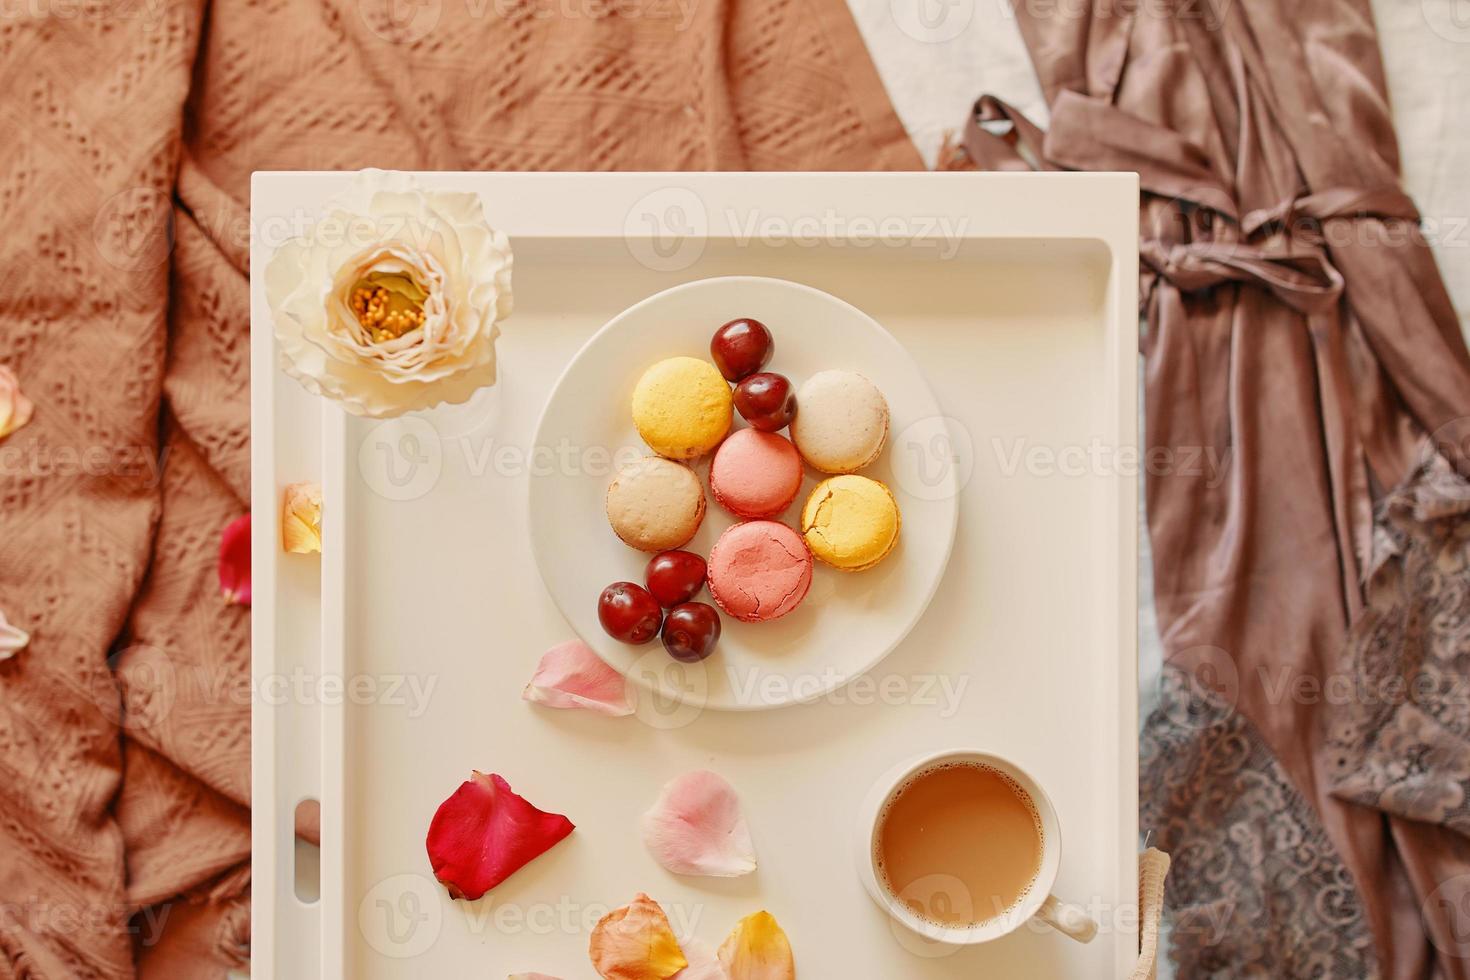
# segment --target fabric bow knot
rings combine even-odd
[[[1218,240],[1172,243],[1156,239],[1145,239],[1140,242],[1140,258],[1149,268],[1184,292],[1204,290],[1228,281],[1257,283],[1271,290],[1283,302],[1306,315],[1329,309],[1339,300],[1344,280],[1319,248],[1290,245],[1284,248],[1255,243]]]
[[[1292,197],[1273,207],[1240,212],[1234,191],[1211,168],[1202,151],[1175,132],[1128,113],[1103,100],[1064,91],[1054,105],[1050,130],[1044,132],[1011,106],[989,95],[979,99],[965,135],[964,150],[983,169],[1108,170],[1139,172],[1143,192],[1174,200],[1187,212],[1199,209],[1203,231],[1215,228],[1214,214],[1237,226],[1237,241],[1224,228],[1212,238],[1191,240],[1162,228],[1140,240],[1140,258],[1151,272],[1185,292],[1203,291],[1226,282],[1250,282],[1263,286],[1295,310],[1307,315],[1327,311],[1340,300],[1344,280],[1329,258],[1328,242],[1320,232],[1322,223],[1341,218],[1419,221],[1418,211],[1399,188],[1333,188]],[[1146,306],[1151,290],[1146,287],[1140,296]]]

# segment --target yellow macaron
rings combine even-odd
[[[730,430],[733,400],[730,386],[713,363],[692,357],[682,356],[660,361],[646,370],[635,387],[632,403],[633,420],[640,435],[654,452],[669,459],[684,460],[696,458],[716,448]]]
[[[857,475],[844,475],[827,479],[815,487],[802,510],[801,528],[808,546],[817,558],[843,571],[862,571],[877,565],[893,550],[899,540],[901,517],[896,499],[887,486],[877,480]]]

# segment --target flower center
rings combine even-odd
[[[423,326],[425,319],[423,305],[428,293],[410,276],[403,273],[380,271],[370,271],[357,280],[350,291],[349,306],[359,323],[367,330],[373,341],[379,343],[400,338],[410,331]]]

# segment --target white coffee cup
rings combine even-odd
[[[893,920],[929,941],[953,946],[974,945],[992,941],[1012,932],[1035,917],[1078,942],[1088,943],[1097,935],[1098,925],[1081,907],[1060,901],[1051,894],[1058,872],[1062,854],[1060,826],[1054,807],[1040,786],[1025,772],[1007,760],[982,751],[961,749],[935,753],[894,767],[877,782],[861,808],[855,842],[855,855],[858,873],[871,897]],[[931,769],[954,764],[984,765],[1007,776],[1028,795],[1041,821],[1043,846],[1040,869],[1032,886],[1012,907],[965,926],[944,925],[922,917],[885,887],[878,864],[878,840],[881,819],[896,792],[916,776]],[[950,902],[974,901],[970,896],[949,891],[950,883],[941,880],[933,885]],[[954,888],[963,891],[958,879],[950,879]]]

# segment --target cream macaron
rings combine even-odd
[[[705,495],[699,477],[686,465],[657,456],[639,458],[622,469],[610,485],[606,497],[606,511],[611,526],[620,539],[633,548],[650,552],[680,548],[693,538],[706,513]]]
[[[633,420],[640,435],[654,452],[669,459],[686,460],[701,456],[717,447],[731,428],[733,399],[731,387],[712,363],[692,357],[680,356],[659,361],[646,370],[637,383],[632,398]]]
[[[890,415],[886,399],[875,385],[862,375],[850,371],[828,370],[812,376],[797,390],[798,411],[790,426],[792,440],[804,459],[815,468],[825,473],[840,474],[851,473],[870,465],[881,453],[888,435]]]
[[[879,481],[856,475],[842,475],[825,480],[814,488],[803,508],[801,520],[801,530],[807,545],[818,559],[843,571],[861,571],[874,567],[891,553],[900,538],[901,517],[896,499],[888,487]]]

